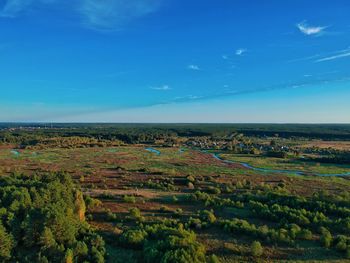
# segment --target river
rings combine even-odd
[[[286,174],[307,175],[312,175],[330,177],[339,177],[350,176],[350,172],[337,174],[322,174],[318,173],[308,172],[297,170],[283,170],[279,169],[263,168],[255,167],[250,165],[250,164],[242,162],[237,162],[223,159],[220,155],[219,153],[212,153],[213,158],[214,158],[224,163],[233,164],[237,164],[242,165],[242,167],[252,170],[267,173],[282,173]],[[150,152],[155,153],[157,154],[155,155],[160,155],[161,153],[160,151],[153,148],[149,147],[144,149]],[[200,152],[208,154],[208,152],[206,151],[202,151]],[[183,152],[183,149],[180,149],[179,152]]]
[[[324,174],[308,172],[297,170],[284,170],[278,169],[264,168],[260,168],[249,165],[248,163],[231,161],[230,160],[226,160],[220,157],[220,154],[216,153],[215,153],[211,155],[216,159],[221,161],[225,163],[238,164],[239,164],[248,169],[250,169],[256,171],[270,173],[283,173],[288,174],[307,175],[311,175],[309,174],[320,176],[338,176],[336,177],[343,176],[350,176],[350,172],[338,174]]]

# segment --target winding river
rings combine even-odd
[[[261,172],[272,173],[282,173],[289,174],[306,175],[310,175],[325,176],[329,177],[330,176],[337,176],[335,177],[344,176],[350,176],[350,172],[337,174],[324,174],[308,172],[297,170],[286,170],[276,169],[260,168],[252,166],[247,163],[241,162],[236,162],[228,160],[226,160],[220,157],[220,154],[216,153],[215,153],[211,155],[216,159],[222,161],[220,162],[235,164],[239,164],[248,169]]]
[[[200,152],[208,154],[210,154],[216,159],[224,163],[233,164],[237,164],[241,165],[245,168],[256,171],[267,173],[282,173],[286,174],[307,175],[312,175],[330,177],[339,177],[350,176],[350,172],[337,174],[322,174],[318,173],[308,172],[297,170],[286,170],[276,169],[262,168],[251,166],[250,164],[242,162],[237,162],[223,159],[220,155],[219,153],[210,153],[206,151],[200,151]],[[155,155],[160,155],[161,153],[160,151],[153,148],[149,147],[144,149],[150,152],[155,153],[157,154]],[[178,151],[183,152],[183,148]]]

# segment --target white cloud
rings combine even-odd
[[[167,85],[162,85],[164,86],[155,87],[151,87],[151,89],[156,90],[164,91],[171,90],[171,88]]]
[[[172,100],[168,101],[168,103],[171,102],[169,103],[176,102],[183,102],[187,101],[198,100],[204,97],[200,96],[194,95],[185,95],[187,96],[182,96],[176,97]]]
[[[199,66],[198,65],[190,64],[192,65],[188,65],[187,68],[188,69],[192,70],[196,70],[196,71],[200,70]]]
[[[133,20],[151,13],[157,10],[163,0],[82,0],[71,0],[66,2],[57,0],[5,0],[5,4],[0,9],[0,17],[5,17],[14,18],[31,9],[37,8],[41,5],[63,5],[68,8],[71,12],[75,13],[83,24],[88,28],[100,30],[119,30],[127,23]]]
[[[241,49],[237,49],[235,52],[236,55],[240,56],[247,52],[247,49],[243,48],[239,48]]]
[[[222,59],[227,60],[230,58],[226,55],[222,55]]]
[[[117,30],[125,24],[129,22],[134,19],[147,15],[155,11],[159,8],[161,0],[132,0],[134,1],[126,0],[105,0],[101,1],[95,0],[80,0],[80,4],[78,10],[82,16],[83,21],[87,27],[95,29],[113,30]]]
[[[306,35],[321,35],[327,27],[321,26],[309,26],[305,21],[300,23],[299,23],[296,25],[297,27],[300,31],[301,32]]]
[[[346,52],[339,54],[327,57],[316,60],[315,62],[321,62],[333,60],[341,58],[348,57],[350,56],[350,51],[348,52]]]

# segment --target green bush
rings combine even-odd
[[[143,218],[139,209],[137,208],[131,208],[129,211],[129,216],[131,219],[139,221],[143,221]]]
[[[252,256],[256,257],[260,257],[263,253],[263,247],[262,247],[260,242],[259,241],[256,241],[252,242],[250,249],[251,253]]]
[[[299,239],[306,240],[311,240],[313,236],[311,231],[307,229],[303,229],[299,232],[298,237]]]
[[[347,250],[347,245],[348,241],[350,241],[347,237],[343,235],[339,235],[339,237],[338,235],[335,241],[335,247],[338,251],[343,252]]]
[[[220,263],[220,260],[218,258],[215,254],[213,254],[209,256],[207,260],[207,263]]]
[[[211,224],[215,223],[216,222],[216,218],[213,212],[213,211],[204,210],[200,212],[201,219]]]
[[[220,194],[221,192],[222,191],[218,188],[213,186],[209,186],[208,188],[208,192],[214,194]]]
[[[136,203],[136,199],[135,196],[131,196],[125,195],[123,197],[123,201],[127,203]]]
[[[0,224],[0,259],[4,261],[5,260],[7,260],[11,258],[12,251],[15,245],[12,235],[8,233],[2,224]]]
[[[122,245],[132,248],[138,248],[142,247],[143,244],[148,233],[143,230],[128,230],[122,234],[120,240]]]
[[[197,242],[195,233],[185,230],[181,224],[176,227],[169,227],[165,225],[159,225],[147,226],[146,230],[149,236],[145,243],[143,252],[145,261],[147,263],[159,262],[170,263],[174,262],[185,263],[189,262],[198,263],[206,262],[204,246]]]
[[[199,218],[194,218],[190,217],[187,223],[187,226],[191,228],[201,229],[203,225],[203,224]]]
[[[322,245],[327,248],[331,247],[332,242],[333,238],[331,234],[326,228],[322,227],[320,230],[321,234],[320,240]]]

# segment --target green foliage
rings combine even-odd
[[[350,238],[343,235],[338,235],[335,240],[335,242],[334,240],[336,250],[337,250],[341,252],[345,252],[350,244]]]
[[[208,193],[203,192],[199,191],[196,191],[196,192],[190,195],[190,199],[194,201],[198,201],[203,202],[205,206],[222,207],[228,207],[228,206],[232,207],[243,208],[244,206],[244,204],[242,202],[238,201],[234,201],[230,199],[226,198],[221,198],[217,196],[208,194]]]
[[[3,261],[7,260],[11,258],[11,254],[15,244],[12,235],[6,232],[6,230],[2,224],[0,224],[0,260],[4,260]]]
[[[305,240],[311,240],[313,236],[311,231],[307,229],[303,229],[299,232],[298,237],[299,238]]]
[[[115,221],[117,219],[117,215],[111,211],[110,210],[110,209],[107,210],[106,219],[109,221]]]
[[[198,218],[194,218],[190,217],[186,225],[186,226],[190,228],[201,229],[202,227],[207,225],[206,223],[202,223],[202,221]]]
[[[208,192],[212,194],[216,194],[216,195],[221,193],[221,191],[218,187],[210,186],[208,188]]]
[[[253,242],[252,243],[250,249],[251,255],[255,257],[260,257],[263,253],[263,247],[262,247],[260,242],[259,241],[255,241]]]
[[[216,218],[213,212],[213,211],[204,210],[200,212],[200,215],[202,219],[203,220],[211,224],[215,223],[216,222]]]
[[[331,234],[326,228],[322,227],[321,226],[321,230],[320,228],[321,235],[320,239],[321,243],[324,247],[329,248],[331,246],[333,238]]]
[[[136,249],[142,249],[142,262],[150,263],[157,262],[172,262],[174,263],[181,262],[185,263],[190,262],[200,263],[205,261],[205,248],[200,243],[196,241],[196,237],[195,233],[184,229],[183,226],[172,221],[161,224],[147,225],[141,225],[135,229],[130,229],[123,233],[120,238],[120,244],[129,248]]]
[[[164,225],[154,225],[152,226],[146,226],[146,231],[149,233],[149,237],[144,245],[145,262],[151,263],[152,262],[165,262],[163,263],[178,262],[183,263],[192,262],[196,263],[205,262],[205,247],[196,241],[196,236],[193,232],[185,230],[180,224],[176,227],[171,227]]]
[[[174,186],[174,182],[173,181],[168,179],[164,181],[162,181],[156,180],[155,182],[150,179],[144,184],[147,188],[156,189],[166,191],[175,191],[178,189]]]
[[[123,201],[127,203],[136,203],[136,199],[135,196],[124,195],[123,197]]]
[[[215,254],[213,254],[209,256],[207,260],[207,263],[220,263],[220,260],[218,258]]]
[[[89,211],[90,211],[95,208],[101,206],[102,202],[98,199],[90,197],[91,196],[86,196],[85,199],[85,203],[88,210]]]
[[[129,211],[129,215],[130,219],[136,220],[139,221],[143,221],[143,218],[139,209],[137,208],[131,208]]]
[[[254,237],[258,237],[269,242],[276,242],[288,244],[292,243],[293,235],[299,235],[299,227],[295,225],[290,225],[288,230],[284,228],[274,229],[270,228],[266,225],[257,227],[256,225],[252,224],[247,221],[242,219],[235,218],[231,220],[220,220],[219,223],[224,230],[228,232],[234,233],[240,235],[245,234]]]
[[[120,239],[121,243],[122,244],[130,248],[141,248],[147,236],[148,235],[146,231],[139,229],[136,230],[129,230],[123,233]]]
[[[73,257],[74,259],[73,255],[73,251],[71,249],[67,249],[65,254],[64,261],[66,263],[73,263]]]
[[[94,263],[94,257],[99,254],[104,258],[105,250],[103,241],[90,227],[84,220],[85,216],[85,203],[81,192],[76,189],[70,177],[65,174],[59,173],[57,174],[47,174],[39,176],[28,177],[21,175],[14,175],[0,178],[0,257],[2,261],[39,262],[47,262],[48,258],[51,262],[83,262],[87,260]]]

